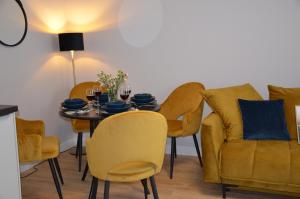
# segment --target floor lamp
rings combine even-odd
[[[83,33],[60,33],[59,35],[58,33],[59,41],[60,51],[70,51],[72,60],[73,73],[73,77],[74,87],[76,84],[76,75],[74,57],[74,52],[77,51],[83,51],[84,49]]]

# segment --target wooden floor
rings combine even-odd
[[[173,180],[170,180],[168,176],[169,166],[169,156],[166,156],[162,172],[156,176],[156,181],[158,188],[160,199],[209,199],[222,198],[221,193],[221,189],[219,185],[215,185],[204,183],[202,179],[202,172],[197,159],[198,158],[186,156],[178,156],[175,161],[174,176]],[[82,174],[77,171],[78,165],[76,159],[67,151],[60,155],[59,160],[65,183],[62,188],[64,199],[86,199],[88,196],[91,180],[89,174],[85,182],[80,181]],[[38,170],[37,172],[25,178],[22,178],[22,195],[23,199],[54,199],[58,198],[50,171],[50,169],[47,161],[37,166]],[[123,184],[117,183],[112,183],[110,190],[110,199],[142,199],[144,198],[142,185],[138,182],[136,183],[127,183]],[[228,198],[231,199],[285,199],[290,198],[285,196],[235,190],[228,193]],[[103,182],[99,183],[97,198],[102,198],[103,188]],[[148,199],[153,199],[152,194]]]

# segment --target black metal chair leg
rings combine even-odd
[[[104,188],[104,199],[109,199],[109,195],[110,181],[105,181]]]
[[[175,156],[176,159],[177,157],[177,148],[176,137],[174,137],[175,146],[174,150]]]
[[[98,183],[98,179],[94,177],[93,177],[92,181],[89,195],[89,199],[96,199],[97,193]]]
[[[222,184],[222,195],[223,199],[226,199],[226,186]]]
[[[78,153],[79,157],[79,173],[81,171],[82,159],[82,138],[83,134],[81,133],[78,134],[79,143],[79,147],[78,151],[79,155]]]
[[[77,135],[77,139],[76,152],[75,157],[78,158],[79,152],[79,134],[81,134],[81,133],[80,131]]]
[[[94,179],[92,179],[90,190],[89,194],[88,199],[93,199],[93,195],[94,183]]]
[[[63,199],[62,193],[61,191],[60,184],[58,180],[57,174],[55,168],[55,166],[53,162],[53,159],[48,159],[49,164],[53,178],[56,188],[57,191],[60,199]]]
[[[148,198],[148,194],[150,194],[150,192],[148,188],[147,181],[147,179],[142,179],[141,182],[144,188],[144,192],[145,198],[146,199]]]
[[[203,164],[200,152],[198,143],[197,138],[195,133],[193,136],[193,138],[194,142],[198,157],[201,167],[203,167]]]
[[[64,183],[63,178],[61,172],[61,171],[58,160],[57,158],[52,159],[54,160],[55,167],[57,172],[60,179],[61,184],[63,185]]]
[[[170,169],[170,179],[174,178],[173,177],[174,160],[175,156],[175,139],[176,139],[175,137],[171,137],[171,154]]]
[[[222,184],[222,193],[223,199],[226,199],[227,193],[228,192],[230,191],[230,187],[229,189],[228,185],[224,184]],[[233,184],[232,187],[235,187]]]
[[[155,181],[154,176],[151,176],[150,179],[152,190],[154,199],[159,199],[158,193]]]
[[[83,175],[81,180],[84,181],[85,181],[86,176],[89,168],[88,167],[88,163],[86,163],[86,164]]]

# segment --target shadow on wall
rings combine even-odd
[[[84,32],[91,32],[109,29],[116,27],[118,22],[115,13],[111,12],[113,6],[114,8],[117,0],[88,0],[88,4],[86,0],[42,0],[44,1],[36,0],[31,0],[26,2],[27,6],[31,10],[33,15],[30,19],[29,22],[32,27],[38,31],[46,32],[50,33],[69,32],[73,32],[77,31]]]

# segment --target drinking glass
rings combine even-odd
[[[125,85],[121,87],[120,92],[120,97],[124,102],[128,102],[127,101],[131,93],[131,89],[130,86],[126,85]]]
[[[100,86],[94,86],[93,89],[96,103],[95,101],[96,106],[100,105],[99,104],[99,100],[101,93],[102,93],[100,88],[98,87]]]
[[[92,107],[92,101],[94,100],[95,96],[94,90],[92,88],[88,88],[87,90],[86,88],[86,97],[88,100],[89,109],[93,108]]]

